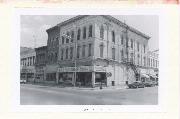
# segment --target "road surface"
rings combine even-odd
[[[158,87],[151,87],[135,89],[106,89],[98,90],[100,89],[95,90],[74,88],[67,87],[63,88],[53,87],[43,86],[28,84],[21,84],[20,89],[20,104],[23,105],[154,105],[158,104]]]

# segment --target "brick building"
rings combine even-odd
[[[148,41],[150,37],[139,31],[110,16],[104,15],[80,15],[63,22],[47,30],[48,35],[47,50],[46,80],[57,83],[62,82],[68,82],[74,84],[78,82],[85,86],[93,86],[93,87],[102,83],[107,86],[117,85],[121,86],[125,86],[125,84],[136,80],[140,80],[140,77],[147,77],[148,67],[147,60],[149,48],[148,47]]]
[[[44,82],[45,81],[46,73],[46,64],[47,60],[46,62],[47,58],[47,46],[43,46],[41,47],[35,48],[36,56],[36,61],[35,65],[36,75],[35,82]]]

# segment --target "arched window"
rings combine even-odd
[[[102,25],[100,28],[100,38],[104,39],[104,27]]]

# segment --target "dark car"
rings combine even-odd
[[[128,87],[131,88],[144,88],[145,86],[143,85],[145,84],[140,81],[135,81],[137,82],[134,82],[130,84],[128,84]]]
[[[146,87],[152,87],[153,86],[152,82],[145,82],[144,85]]]

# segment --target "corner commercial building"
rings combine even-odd
[[[48,35],[47,50],[46,80],[53,83],[66,82],[66,81],[75,84],[79,82],[84,86],[91,86],[93,87],[102,83],[107,86],[115,86],[113,85],[125,86],[126,84],[136,80],[140,80],[142,76],[145,77],[148,69],[147,60],[149,48],[148,47],[148,41],[150,37],[135,29],[110,16],[104,15],[80,15],[63,22],[47,30]]]

